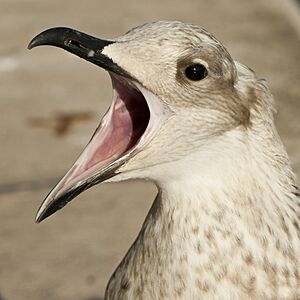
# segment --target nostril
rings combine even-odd
[[[79,42],[75,40],[68,40],[67,43],[67,45],[72,47],[75,48],[80,48],[85,50],[89,49],[88,48],[84,46],[84,45]]]

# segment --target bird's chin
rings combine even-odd
[[[127,161],[147,145],[168,117],[169,111],[158,97],[134,80],[110,72],[112,80],[113,93],[113,97],[111,105],[89,142],[80,156],[68,172],[52,190],[44,200],[36,216],[36,222],[40,222],[64,206],[82,192],[92,186],[98,183],[103,182],[119,174],[118,169]]]

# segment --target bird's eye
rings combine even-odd
[[[185,74],[187,78],[193,81],[198,81],[204,79],[207,75],[208,73],[206,67],[201,64],[195,64],[188,66],[185,70]]]

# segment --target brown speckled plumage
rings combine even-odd
[[[158,187],[158,194],[137,238],[109,281],[104,300],[127,300],[131,299],[156,300],[191,300],[206,299],[237,300],[242,299],[293,300],[300,299],[300,201],[289,159],[275,128],[273,114],[273,99],[265,80],[258,78],[252,70],[233,60],[223,45],[207,31],[196,25],[179,22],[153,22],[135,28],[113,41],[105,41],[68,28],[52,28],[40,34],[30,42],[29,49],[41,45],[55,45],[109,70],[113,85],[113,102],[86,148],[70,170],[49,194],[41,205],[36,218],[38,223],[65,205],[81,192],[97,183],[105,181],[119,181],[134,178],[151,180]]]
[[[120,42],[107,47],[104,52],[160,98],[174,113],[146,148],[128,161],[121,169],[126,175],[121,175],[116,180],[138,177],[151,179],[157,184],[159,192],[136,240],[111,278],[106,291],[105,299],[262,299],[300,299],[300,207],[299,195],[287,155],[274,127],[272,97],[264,80],[257,78],[253,71],[233,60],[221,43],[206,31],[195,25],[173,22],[155,22],[138,27],[115,41]],[[198,84],[189,82],[182,71],[192,61],[199,61],[208,67],[211,78]]]

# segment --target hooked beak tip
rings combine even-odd
[[[35,47],[35,40],[31,40],[27,47],[28,50],[30,50]]]

